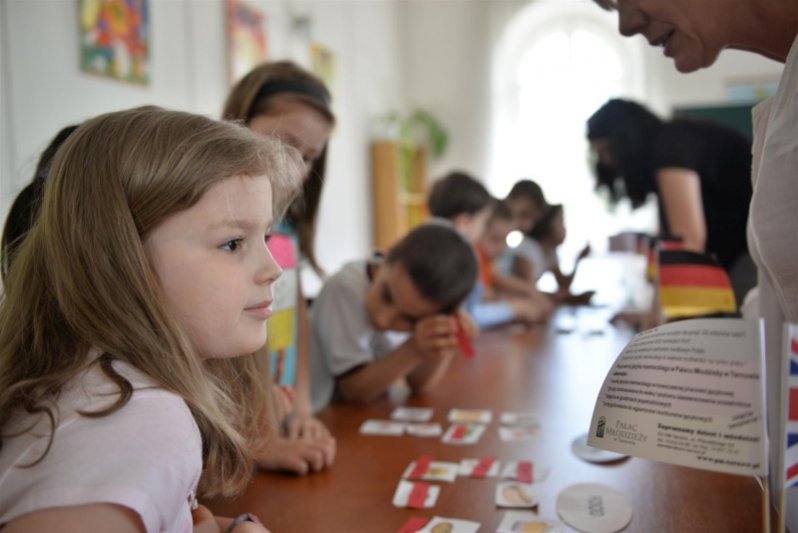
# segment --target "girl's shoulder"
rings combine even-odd
[[[200,432],[187,405],[179,395],[158,387],[145,374],[128,364],[116,360],[112,368],[132,385],[133,393],[123,406],[107,414],[96,414],[112,405],[119,397],[119,388],[97,363],[92,364],[66,387],[55,403],[56,426],[51,440],[47,416],[24,415],[14,421],[17,430],[32,426],[31,430],[12,437],[5,437],[0,452],[0,472],[4,472],[0,486],[0,524],[20,515],[49,507],[104,502],[115,503],[132,509],[140,515],[148,529],[168,529],[187,518],[183,503],[197,484],[202,466],[202,449]]]

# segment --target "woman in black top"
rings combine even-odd
[[[729,274],[739,304],[747,291],[756,284],[756,270],[747,249],[746,226],[752,190],[750,178],[751,166],[751,140],[739,132],[716,122],[683,118],[663,121],[640,104],[626,100],[612,99],[604,105],[589,118],[587,136],[596,155],[597,186],[607,188],[613,201],[626,195],[634,207],[639,207],[650,193],[656,193],[658,198],[662,236],[681,239],[685,248],[713,255]]]

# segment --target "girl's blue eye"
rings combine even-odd
[[[221,246],[222,249],[233,252],[237,250],[240,247],[242,239],[238,238],[237,239],[233,239],[226,242]]]

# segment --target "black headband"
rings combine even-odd
[[[330,103],[330,97],[327,91],[315,84],[301,81],[277,80],[268,82],[261,87],[254,100],[255,103],[270,96],[280,93],[290,93],[307,95],[311,97],[324,107],[325,109],[329,109]]]

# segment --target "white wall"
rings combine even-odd
[[[498,2],[417,0],[403,3],[403,39],[408,77],[407,86],[408,104],[426,106],[440,117],[451,133],[450,148],[445,157],[433,166],[433,178],[456,166],[484,177],[488,171],[489,130],[490,126],[489,79],[494,48],[513,21],[531,3],[555,5],[562,10],[562,4],[590,3],[590,0],[505,0]],[[726,85],[730,80],[747,79],[777,79],[782,64],[748,53],[726,50],[711,68],[687,75],[678,73],[671,60],[662,56],[661,50],[652,48],[639,37],[625,39],[631,56],[636,57],[643,48],[644,78],[641,89],[647,93],[645,100],[654,109],[666,115],[674,106],[716,104],[723,103],[726,96]]]
[[[372,119],[390,112],[425,107],[438,116],[450,132],[450,149],[442,160],[432,164],[432,177],[457,166],[483,177],[487,171],[490,130],[490,77],[493,49],[512,19],[529,3],[524,0],[483,1],[393,0],[247,0],[265,11],[271,59],[300,56],[307,42],[292,30],[292,17],[299,15],[312,19],[312,36],[335,53],[334,109],[340,120],[331,140],[328,180],[322,202],[316,247],[321,261],[328,270],[336,270],[343,262],[369,253],[372,241],[368,144]],[[152,82],[146,88],[82,74],[78,66],[78,0],[0,0],[0,217],[4,215],[15,194],[29,178],[39,152],[60,127],[103,112],[143,104],[153,104],[218,116],[228,87],[225,57],[225,30],[222,0],[151,0],[152,46]],[[777,77],[780,64],[742,52],[726,52],[713,68],[689,75],[680,75],[658,50],[645,47],[646,81],[650,103],[664,113],[674,105],[721,103],[728,80],[744,77]],[[589,0],[531,0],[538,2],[572,2]]]
[[[225,43],[224,3],[220,0],[151,0],[151,85],[137,86],[82,73],[79,68],[78,0],[0,0],[0,191],[0,214],[3,218],[18,190],[29,180],[39,154],[59,128],[105,112],[149,103],[218,117],[228,88]],[[270,59],[303,59],[308,40],[292,32],[292,15],[302,15],[313,21],[310,38],[323,44],[336,55],[336,79],[332,89],[338,125],[332,137],[327,182],[321,205],[317,249],[321,263],[333,272],[345,261],[366,255],[371,249],[370,179],[368,153],[369,127],[372,117],[400,108],[403,103],[401,55],[396,2],[247,0],[266,12]]]

